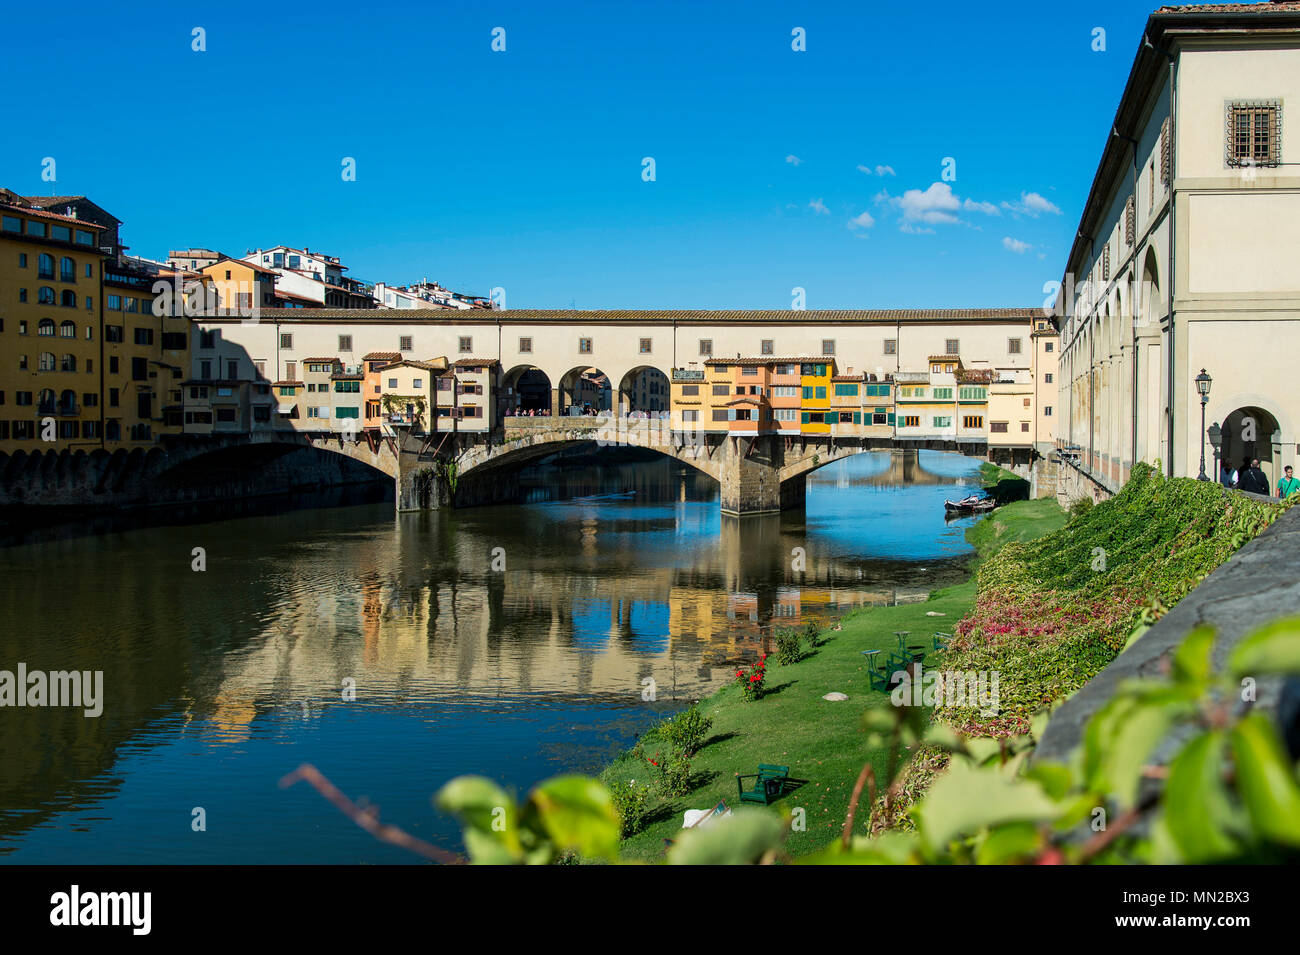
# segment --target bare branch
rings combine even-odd
[[[296,770],[282,778],[278,784],[283,788],[287,788],[300,780],[305,780],[340,811],[361,828],[378,840],[394,845],[433,861],[445,864],[462,864],[465,860],[460,856],[412,836],[396,826],[379,823],[376,812],[359,807],[311,764],[303,764]]]

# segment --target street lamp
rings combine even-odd
[[[1195,379],[1196,388],[1201,400],[1201,418],[1202,440],[1200,459],[1200,467],[1197,480],[1204,481],[1209,480],[1205,470],[1205,411],[1212,383],[1212,379],[1203,367],[1200,373]]]
[[[1213,450],[1215,465],[1215,470],[1216,480],[1219,480],[1220,470],[1220,450],[1222,443],[1222,431],[1217,422],[1210,424],[1207,434]]]

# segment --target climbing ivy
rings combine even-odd
[[[1214,483],[1167,478],[1148,465],[1139,463],[1124,490],[1109,500],[1077,511],[1062,529],[1031,541],[1008,543],[979,568],[976,610],[959,623],[944,666],[959,670],[996,671],[1000,674],[1000,711],[991,717],[968,707],[941,708],[936,716],[968,732],[997,736],[1025,732],[1031,713],[1079,688],[1121,651],[1134,635],[1143,631],[1245,543],[1273,522],[1288,505],[1264,502],[1226,491]]]

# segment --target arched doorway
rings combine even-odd
[[[611,411],[613,395],[609,376],[598,368],[591,366],[580,366],[570,370],[562,377],[558,391],[559,407],[556,412],[561,415],[592,415]]]
[[[1273,436],[1280,428],[1274,416],[1256,405],[1235,409],[1225,418],[1220,426],[1222,435],[1219,460],[1227,463],[1234,469],[1240,469],[1244,461],[1259,459],[1261,468],[1268,478],[1270,488],[1275,487],[1280,474],[1273,457]]]
[[[630,370],[624,375],[619,387],[618,405],[620,414],[625,415],[634,412],[654,413],[668,411],[670,402],[670,389],[667,376],[658,368],[651,366],[639,366]]]
[[[551,413],[552,397],[552,385],[548,376],[536,366],[520,365],[510,370],[503,378],[503,389],[506,415],[534,415]]]

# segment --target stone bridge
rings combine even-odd
[[[169,437],[153,449],[109,452],[100,449],[0,455],[0,507],[134,507],[228,499],[373,481],[381,473],[394,481],[398,511],[505,502],[517,499],[519,469],[565,448],[581,444],[646,448],[685,463],[719,482],[722,512],[739,515],[774,513],[804,505],[807,473],[863,451],[934,449],[981,455],[983,444],[804,435],[792,436],[670,430],[667,420],[577,416],[548,418],[507,418],[505,429],[494,434],[453,432],[380,436],[364,431],[356,438],[277,431],[225,435]],[[878,481],[890,481],[909,472],[904,455]],[[912,457],[910,474],[919,471]]]
[[[196,436],[167,436],[153,448],[109,451],[97,448],[0,455],[0,507],[124,508],[229,499],[299,490],[310,490],[376,479],[379,471],[396,481],[399,475],[399,450],[396,438],[364,438],[355,442],[336,436],[318,436],[288,432],[260,432],[251,434]]]
[[[765,514],[804,506],[807,473],[863,451],[935,449],[982,455],[984,443],[927,440],[907,442],[888,438],[760,434],[672,430],[666,420],[617,416],[508,418],[500,441],[489,436],[458,434],[404,436],[400,458],[397,501],[399,511],[454,505],[468,505],[511,500],[517,490],[518,468],[570,446],[592,442],[600,446],[648,448],[684,463],[719,481],[722,512],[736,515]]]

